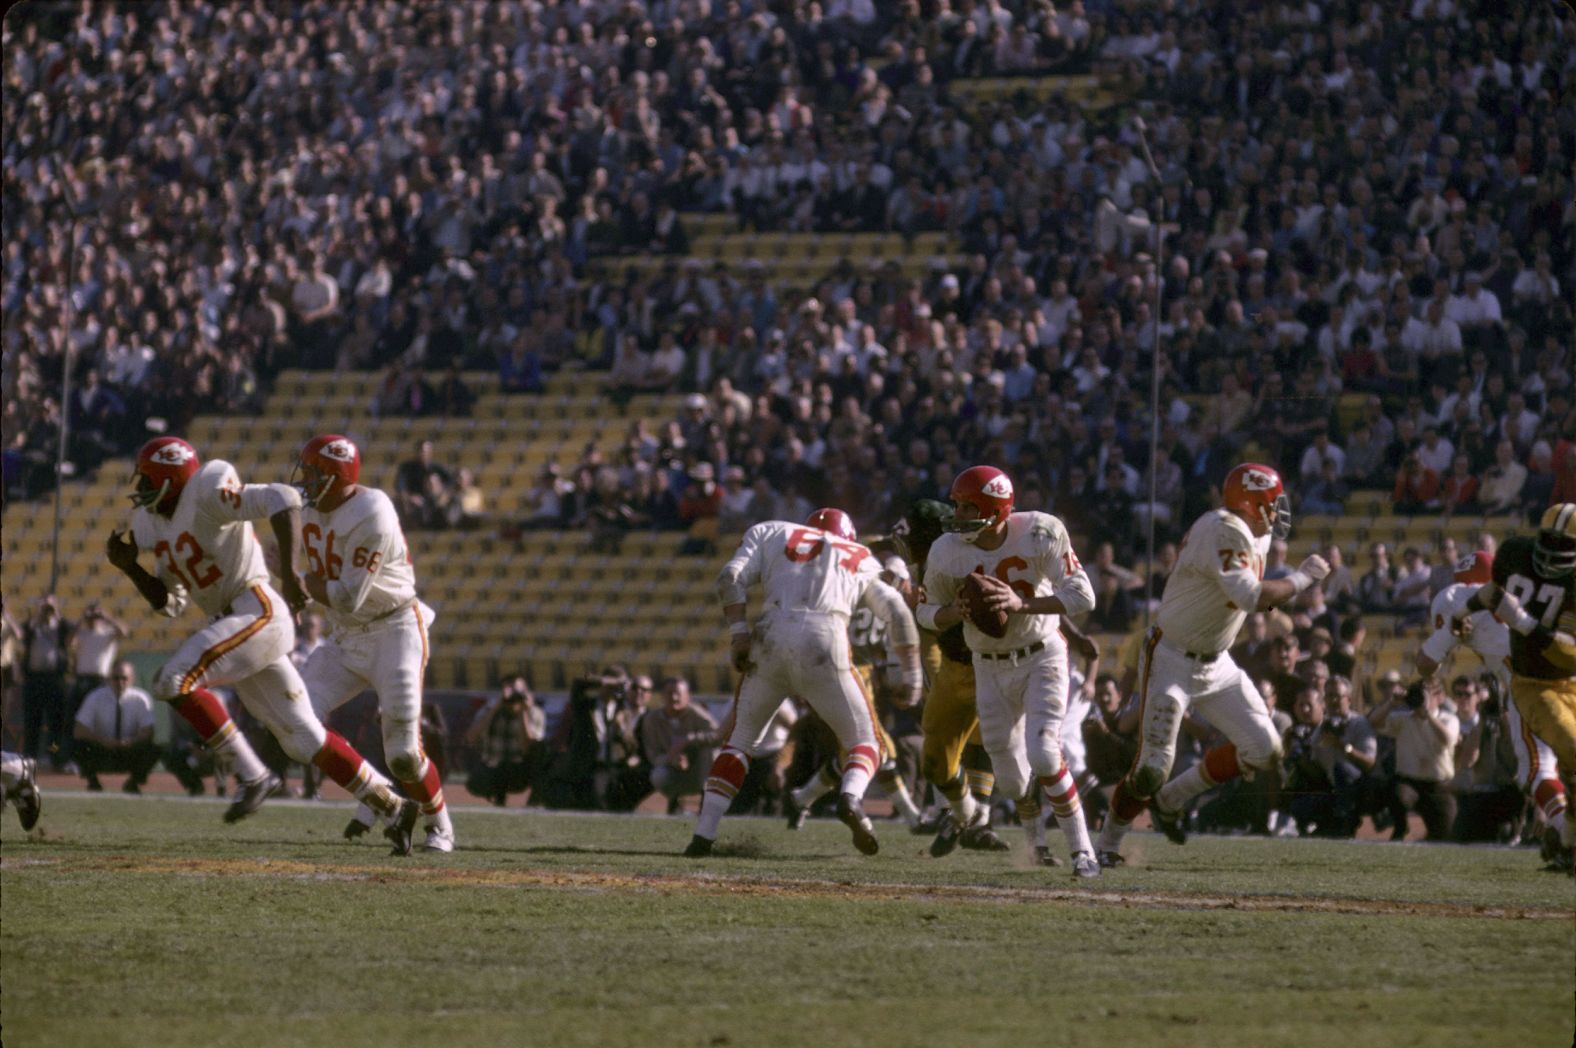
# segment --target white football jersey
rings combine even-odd
[[[326,587],[330,602],[324,613],[335,630],[365,625],[409,605],[416,597],[415,574],[394,505],[383,491],[362,485],[350,498],[328,514],[309,506],[302,509],[302,535],[308,571],[326,576]]]
[[[1454,582],[1436,595],[1431,608],[1433,632],[1422,645],[1422,653],[1435,662],[1443,664],[1457,645],[1463,641],[1451,632],[1451,620],[1466,604],[1479,587]],[[1483,610],[1468,615],[1473,630],[1464,642],[1495,672],[1503,672],[1510,654],[1509,628],[1495,617],[1491,611]]]
[[[223,460],[209,460],[182,489],[170,519],[141,506],[133,511],[132,534],[140,550],[150,550],[157,561],[155,573],[170,590],[170,601],[163,610],[172,616],[180,613],[189,597],[209,617],[224,615],[232,602],[256,583],[269,584],[269,575],[262,549],[250,521],[269,517],[280,511],[302,503],[297,490],[282,484],[242,484],[234,468]]]
[[[830,613],[850,616],[872,586],[880,585],[880,564],[868,548],[810,526],[770,520],[749,528],[719,577],[719,592],[726,592],[737,586],[738,593],[757,581],[763,588],[765,609]]]
[[[1176,564],[1166,583],[1157,620],[1164,641],[1179,650],[1201,654],[1219,653],[1233,645],[1244,619],[1257,605],[1271,535],[1254,538],[1245,522],[1227,510],[1215,509],[1201,515],[1184,538]]]
[[[927,557],[925,579],[926,603],[930,608],[923,621],[932,621],[934,612],[954,602],[965,577],[977,571],[1009,583],[1023,597],[1056,595],[1071,614],[1080,614],[1094,607],[1095,600],[1091,582],[1073,551],[1067,531],[1059,518],[1042,512],[1014,512],[1009,517],[1006,537],[999,548],[987,551],[950,532],[937,538]],[[967,620],[963,622],[964,637],[971,650],[978,652],[1008,652],[1040,642],[1059,641],[1060,615],[1009,615],[1007,632],[1003,638],[988,637]]]

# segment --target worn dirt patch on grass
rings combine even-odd
[[[551,871],[533,868],[463,869],[413,865],[398,868],[342,863],[314,863],[269,859],[150,859],[139,857],[117,857],[86,862],[84,868],[139,874],[272,877],[291,880],[397,882],[486,887],[518,887],[577,892],[609,892],[881,901],[885,900],[1003,904],[1052,903],[1076,906],[1164,910],[1339,914],[1375,916],[1397,915],[1506,920],[1572,920],[1576,910],[1277,895],[1217,895],[1074,887],[1005,888],[997,886],[843,882],[818,879],[723,877],[701,872],[692,877],[663,874],[634,875],[589,871]]]

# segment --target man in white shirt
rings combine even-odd
[[[1455,775],[1454,750],[1461,733],[1458,718],[1446,702],[1443,687],[1436,677],[1410,685],[1401,703],[1389,697],[1371,710],[1370,721],[1378,733],[1396,739],[1396,768],[1389,805],[1396,824],[1391,839],[1403,840],[1408,832],[1408,812],[1415,809],[1424,820],[1428,841],[1448,840],[1458,806],[1450,785]]]
[[[134,686],[134,672],[131,664],[125,660],[114,662],[108,683],[89,691],[76,715],[73,731],[76,758],[89,791],[103,790],[98,775],[102,772],[127,772],[128,777],[123,788],[126,793],[138,794],[159,758],[159,751],[153,740],[154,726],[152,699],[148,693]]]
[[[1430,299],[1425,308],[1425,318],[1409,317],[1403,329],[1400,341],[1404,349],[1420,360],[1435,361],[1443,357],[1459,358],[1462,353],[1462,340],[1461,329],[1457,322],[1446,314],[1445,304],[1437,299]]]
[[[1473,271],[1465,276],[1463,293],[1451,297],[1446,307],[1446,315],[1455,321],[1464,333],[1476,328],[1491,326],[1500,326],[1502,322],[1501,307],[1496,295],[1485,287],[1480,273]]]

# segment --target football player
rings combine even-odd
[[[1415,659],[1419,673],[1425,678],[1433,675],[1460,643],[1469,646],[1504,685],[1510,678],[1510,630],[1489,611],[1477,611],[1458,616],[1478,589],[1492,581],[1493,554],[1478,550],[1456,564],[1453,584],[1437,593],[1431,611],[1435,630],[1425,641]],[[1506,732],[1516,753],[1518,783],[1532,799],[1545,825],[1543,859],[1561,867],[1566,858],[1559,834],[1567,799],[1552,749],[1529,731],[1507,687],[1503,707]]]
[[[1279,473],[1267,466],[1246,462],[1230,470],[1222,486],[1223,507],[1206,512],[1191,526],[1164,590],[1156,624],[1146,637],[1140,672],[1141,746],[1131,769],[1117,785],[1097,846],[1102,866],[1121,865],[1120,844],[1133,819],[1148,804],[1158,827],[1175,843],[1185,843],[1182,817],[1190,800],[1218,784],[1280,767],[1281,743],[1269,711],[1249,675],[1236,665],[1229,652],[1248,613],[1282,605],[1330,573],[1327,562],[1314,553],[1287,577],[1266,581],[1261,578],[1271,538],[1285,538],[1290,532],[1291,514]],[[1208,751],[1202,761],[1168,783],[1181,721],[1194,711],[1230,740]]]
[[[849,638],[854,668],[868,696],[878,695],[877,680],[878,669],[889,657],[891,632],[868,606],[855,608],[850,620]],[[883,723],[877,718],[875,725],[882,758],[874,779],[891,802],[895,811],[913,831],[919,826],[921,818],[897,766],[897,747]],[[837,786],[841,779],[843,760],[828,760],[806,783],[784,795],[784,806],[789,829],[800,829],[811,807]],[[875,554],[881,566],[881,579],[902,593],[908,580],[907,569],[896,554]],[[801,730],[831,735],[822,725],[808,724]],[[807,716],[820,720],[812,711]]]
[[[938,632],[922,631],[922,653],[928,684],[922,716],[922,773],[950,805],[929,851],[937,859],[952,853],[958,846],[979,850],[1007,851],[1008,847],[989,825],[994,778],[990,761],[981,741],[975,702],[975,679],[971,655],[960,623]],[[921,499],[912,504],[894,530],[894,544],[913,567],[913,573],[923,580],[930,548],[954,520],[952,505],[935,499]],[[904,595],[917,605],[922,592],[912,587]],[[1041,861],[1050,860],[1049,848],[1042,848]],[[1030,813],[1020,809],[1020,817],[1027,818]]]
[[[7,751],[0,751],[0,791],[5,801],[10,801],[16,808],[23,831],[29,831],[36,825],[42,809],[42,797],[36,782],[36,760]]]
[[[378,697],[387,766],[407,795],[419,802],[425,822],[427,851],[452,852],[455,838],[437,767],[424,754],[419,734],[423,678],[428,656],[428,633],[435,613],[417,597],[414,570],[392,500],[380,489],[359,485],[361,459],[357,446],[343,435],[327,434],[314,437],[301,449],[292,482],[303,498],[302,534],[308,565],[304,588],[323,608],[331,629],[329,638],[312,653],[302,673],[316,715],[326,723],[329,714],[370,686]],[[372,811],[361,808],[346,829],[346,837],[357,837],[372,827]]]
[[[1041,512],[1013,512],[1014,490],[1009,476],[993,466],[973,466],[957,475],[949,493],[956,512],[951,526],[930,548],[924,579],[925,596],[917,614],[922,627],[942,632],[961,622],[972,655],[979,726],[999,785],[1007,796],[1017,799],[1032,850],[1045,847],[1044,824],[1040,817],[1042,790],[1064,832],[1077,878],[1099,877],[1100,871],[1090,840],[1077,789],[1063,758],[1059,740],[1068,697],[1067,644],[1058,627],[1061,618],[1093,609],[1094,593],[1060,519]],[[981,575],[987,582],[986,607],[1007,614],[1007,632],[997,639],[979,629],[960,600],[965,577]]]
[[[1479,588],[1453,616],[1453,628],[1463,633],[1472,614],[1489,610],[1510,628],[1511,695],[1526,727],[1553,750],[1567,791],[1575,787],[1576,757],[1576,502],[1551,505],[1542,515],[1536,537],[1517,536],[1504,540],[1493,560],[1491,581]],[[1576,812],[1567,805],[1560,826],[1561,846],[1568,851],[1576,846]]]
[[[802,697],[831,728],[845,757],[837,810],[838,818],[850,828],[856,848],[867,856],[878,853],[879,843],[862,805],[863,793],[881,761],[873,703],[853,668],[847,625],[855,608],[868,606],[892,633],[908,706],[918,701],[922,684],[917,630],[902,597],[879,578],[880,570],[870,550],[859,543],[852,521],[839,509],[819,509],[803,525],[775,520],[751,527],[718,577],[717,592],[729,628],[732,664],[742,675],[731,716],[723,731],[727,741],[711,766],[694,835],[684,854],[689,857],[709,856],[721,819],[748,773],[749,764],[785,694]],[[758,581],[762,588],[765,607],[753,631],[746,618],[746,590]]]
[[[180,438],[158,437],[146,443],[136,458],[131,535],[112,530],[105,549],[110,562],[129,577],[151,608],[172,619],[194,602],[210,622],[187,639],[154,676],[153,695],[171,704],[195,729],[206,745],[231,759],[243,787],[224,817],[233,822],[255,811],[280,783],[259,760],[208,685],[230,684],[248,710],[269,728],[291,760],[313,763],[348,791],[391,819],[387,834],[397,854],[408,854],[420,807],[397,796],[383,778],[342,737],[326,730],[313,712],[301,676],[288,657],[294,644],[294,616],[307,603],[295,570],[295,551],[300,543],[300,494],[286,485],[242,485],[232,465],[219,459],[200,464],[196,449]],[[250,522],[268,518],[280,550],[281,595],[271,586],[263,552]],[[142,548],[151,548],[157,566],[153,574],[137,562]]]

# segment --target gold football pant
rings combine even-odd
[[[1536,737],[1547,743],[1554,752],[1562,776],[1568,782],[1576,781],[1576,678],[1561,680],[1545,680],[1513,675],[1511,684],[1514,701],[1524,723]]]
[[[868,664],[855,664],[855,670],[871,709],[883,763],[896,758],[897,750],[895,743],[879,717],[875,700],[876,692],[874,665]]]
[[[929,686],[922,717],[923,743],[921,765],[925,781],[937,785],[949,782],[959,773],[963,749],[970,739],[979,735],[973,667],[944,657],[936,645],[931,644],[924,653]]]

